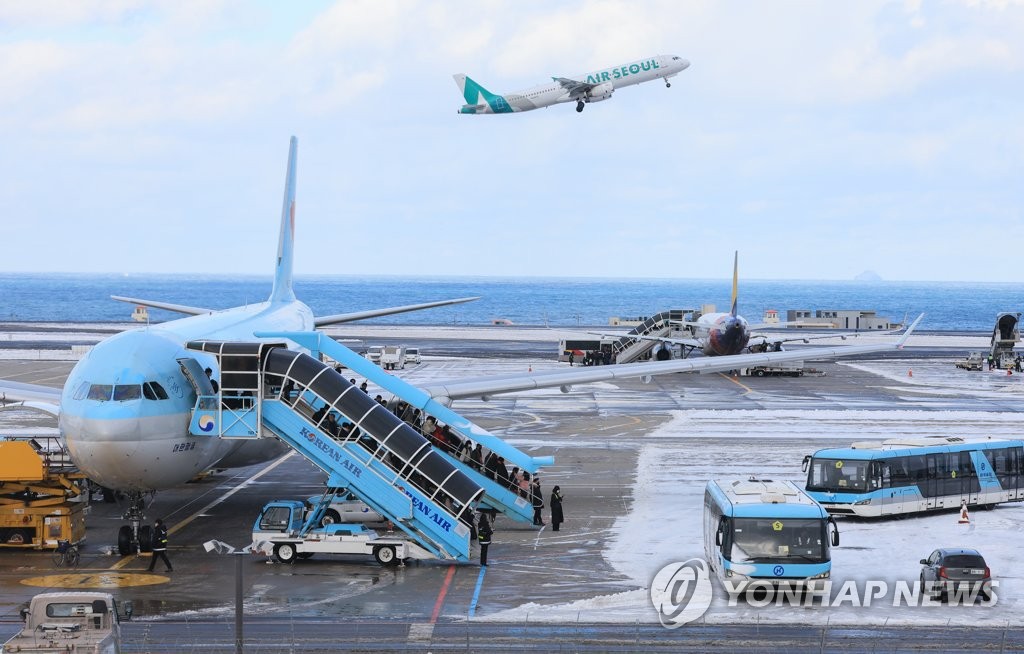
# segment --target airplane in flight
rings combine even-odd
[[[673,323],[691,332],[691,337],[675,337],[591,331],[587,333],[601,336],[619,338],[623,337],[655,341],[667,345],[677,345],[682,347],[687,355],[694,350],[699,350],[706,356],[732,356],[748,352],[767,352],[771,349],[779,353],[784,342],[804,342],[825,338],[833,338],[837,336],[806,336],[783,338],[770,337],[766,334],[757,334],[754,330],[803,324],[798,322],[784,322],[751,324],[742,316],[738,314],[738,250],[734,255],[734,264],[730,311],[701,314],[695,321],[673,321]],[[661,348],[656,356],[667,357],[672,356],[667,348]],[[763,341],[757,345],[750,345],[751,339]],[[839,339],[846,340],[847,334],[839,334]]]
[[[576,102],[576,111],[581,113],[587,103],[608,100],[616,89],[662,78],[667,88],[671,86],[669,79],[689,67],[690,62],[675,55],[657,55],[652,57],[584,74],[567,77],[552,77],[553,82],[502,95],[493,94],[464,74],[455,74],[454,78],[466,102],[458,112],[462,114],[489,114],[512,113],[544,108],[561,103]]]
[[[144,517],[145,495],[181,485],[209,469],[247,466],[274,459],[288,450],[288,446],[273,436],[242,440],[191,436],[190,421],[196,402],[210,382],[202,378],[208,367],[214,380],[220,376],[215,356],[185,347],[189,341],[267,341],[256,335],[271,332],[308,332],[327,325],[460,303],[478,299],[471,297],[316,317],[294,294],[292,283],[295,213],[297,139],[291,137],[272,289],[267,302],[220,310],[134,298],[120,298],[126,302],[184,313],[189,317],[121,332],[98,343],[75,365],[62,388],[0,380],[2,398],[58,416],[58,428],[74,464],[93,482],[126,495],[130,506],[124,517],[136,527]],[[919,318],[899,341],[868,346],[806,349],[800,353],[782,352],[709,359],[667,361],[443,381],[420,389],[447,406],[455,399],[554,387],[568,393],[574,384],[633,378],[648,380],[654,375],[681,372],[715,372],[798,359],[830,358],[900,349]],[[124,525],[118,541],[128,538],[132,528]]]

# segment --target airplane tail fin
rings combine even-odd
[[[731,300],[731,307],[730,312],[733,317],[737,317],[738,305],[737,307],[738,291],[738,250],[734,254],[734,265]]]
[[[281,217],[280,230],[274,279],[270,298],[270,302],[286,302],[296,300],[292,285],[296,183],[297,138],[292,135],[290,142],[283,203]]]
[[[462,113],[478,113],[484,111],[488,106],[492,107],[499,106],[505,101],[503,97],[492,93],[464,74],[460,73],[453,76],[466,103],[460,111]]]
[[[480,104],[489,97],[495,96],[466,75],[460,73],[453,76],[458,87],[468,105],[473,105]]]

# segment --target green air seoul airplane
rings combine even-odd
[[[689,61],[674,55],[659,55],[645,59],[573,77],[553,77],[551,83],[504,95],[492,94],[463,73],[454,76],[466,102],[458,112],[462,114],[495,114],[521,112],[568,102],[576,102],[576,112],[582,112],[586,103],[603,101],[611,97],[615,89],[658,79],[664,79],[666,86],[670,86],[668,79],[689,67]]]

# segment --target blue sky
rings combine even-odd
[[[850,279],[868,269],[889,280],[1024,281],[1024,3],[1019,0],[920,2],[617,2],[518,2],[430,3],[388,0],[295,3],[182,0],[0,1],[0,135],[0,199],[6,211],[0,249],[0,271],[271,273],[289,135],[299,136],[296,273],[727,278],[737,249],[744,279]],[[569,104],[511,116],[463,116],[452,73],[465,72],[493,92],[504,92],[660,53],[677,54],[692,62],[669,89],[656,82],[625,89],[577,114]]]

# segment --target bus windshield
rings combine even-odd
[[[806,490],[811,491],[836,492],[846,493],[867,491],[868,467],[870,462],[865,460],[847,460],[824,458],[815,458],[810,462]]]
[[[819,563],[831,560],[825,537],[824,521],[820,519],[772,518],[733,518],[732,546],[730,560],[734,562],[766,563],[779,562]]]

